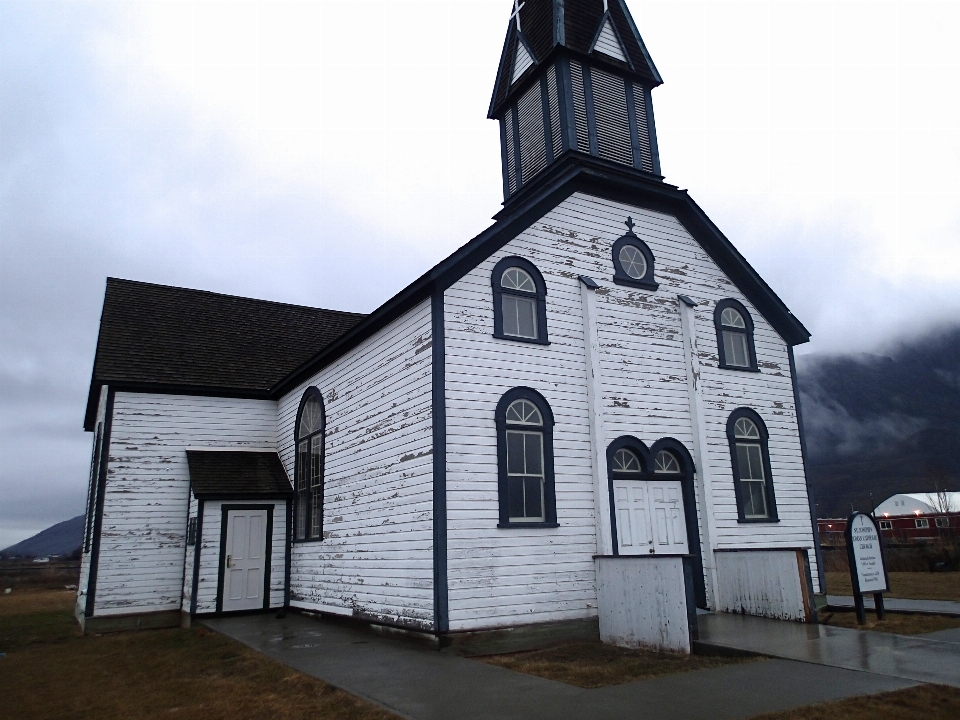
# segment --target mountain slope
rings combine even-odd
[[[0,555],[9,556],[32,557],[39,557],[53,555],[67,556],[80,548],[83,539],[84,523],[84,516],[81,515],[54,525],[27,539],[0,551]]]
[[[876,504],[897,492],[927,492],[936,489],[960,489],[960,326],[901,345],[887,356],[867,355],[825,356],[812,355],[798,358],[798,379],[808,452],[808,469],[820,517],[846,516],[852,503],[857,509],[872,510],[871,499]]]

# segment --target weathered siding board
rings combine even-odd
[[[775,551],[736,551],[717,553],[720,607],[722,611],[763,616],[786,620],[809,620],[809,608],[805,598],[806,577],[802,577],[795,550]]]
[[[576,193],[449,288],[445,294],[448,455],[448,563],[451,629],[460,630],[595,615],[597,595],[591,578],[596,547],[589,443],[583,321],[578,275],[588,275],[602,285],[596,298],[606,444],[623,434],[635,435],[649,445],[664,437],[674,437],[692,450],[693,434],[677,294],[686,294],[696,300],[696,329],[702,364],[708,447],[703,450],[712,475],[718,547],[812,547],[811,523],[803,476],[786,344],[673,216]],[[558,529],[528,530],[498,529],[496,436],[492,413],[503,392],[520,384],[542,392],[555,414],[554,443]],[[726,431],[728,413],[740,405],[754,408],[766,421],[780,523],[738,524]],[[499,260],[515,254],[535,263],[546,281],[549,347],[494,339],[490,271]],[[730,296],[743,302],[753,316],[760,374],[719,369],[713,320],[714,303]],[[649,245],[656,259],[657,292],[613,285],[611,244],[624,233],[627,215],[636,222],[635,232]],[[500,602],[501,587],[523,586],[527,582],[528,601]],[[547,568],[554,594],[542,598],[537,590]]]
[[[92,484],[88,484],[88,497],[87,504],[89,508],[85,521],[84,534],[84,543],[81,547],[82,552],[75,613],[78,618],[85,613],[86,607],[87,592],[90,573],[91,552],[87,552],[86,538],[88,531],[92,537],[93,529],[87,527],[87,523],[95,523],[96,513],[96,486],[98,478],[92,478]],[[104,385],[101,389],[96,418],[94,427],[101,427],[105,424],[108,392],[108,386]],[[92,433],[95,442],[97,432]],[[102,458],[101,463],[106,462],[106,458]],[[95,461],[92,456],[91,462]],[[89,471],[93,473],[93,468]]]
[[[221,533],[222,527],[222,505],[237,504],[273,505],[273,526],[270,563],[270,607],[274,608],[283,606],[284,576],[284,557],[286,538],[286,505],[284,501],[252,501],[205,501],[204,506],[197,595],[197,613],[211,613],[216,611],[216,602],[218,589]],[[190,566],[192,571],[192,560]]]
[[[248,449],[274,449],[276,445],[276,403],[271,401],[117,392],[115,397],[98,574],[95,616],[180,609],[184,568],[184,551],[188,503],[189,475],[185,450],[188,446]]]
[[[324,490],[324,541],[295,544],[292,556],[291,577],[291,605],[301,608],[360,615],[392,623],[422,628],[433,628],[433,546],[432,509],[433,483],[431,405],[432,354],[430,301],[417,306],[279,400],[278,445],[282,461],[292,478],[294,470],[294,426],[301,397],[306,387],[317,386],[324,397],[327,421]]]

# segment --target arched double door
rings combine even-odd
[[[649,449],[638,438],[624,436],[611,443],[607,450],[607,459],[611,516],[610,520],[614,554],[623,556],[680,555],[690,557],[696,601],[699,606],[705,606],[705,595],[693,479],[693,460],[682,444],[670,438],[660,440]]]

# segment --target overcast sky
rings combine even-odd
[[[258,3],[0,3],[0,549],[84,509],[91,437],[80,429],[107,275],[367,313],[486,226],[502,202],[498,127],[485,118],[512,0],[396,2]],[[653,92],[663,173],[690,193],[814,334],[804,352],[870,351],[960,317],[960,127],[957,92],[960,3],[818,3],[632,2],[628,4],[666,84]]]

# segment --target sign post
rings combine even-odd
[[[889,591],[889,583],[880,532],[875,519],[871,516],[863,513],[855,512],[847,519],[846,540],[851,578],[858,623],[862,625],[866,623],[863,595],[871,592],[874,596],[876,613],[879,620],[883,620],[885,616],[882,593]]]

